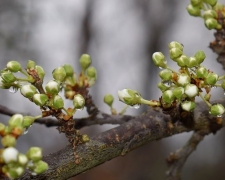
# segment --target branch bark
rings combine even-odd
[[[149,142],[153,141],[184,132],[203,130],[206,133],[214,133],[224,126],[225,118],[223,117],[219,120],[215,117],[209,115],[206,105],[203,102],[198,104],[195,110],[192,114],[188,114],[178,113],[178,111],[168,112],[164,112],[159,108],[151,108],[144,114],[134,118],[118,127],[102,133],[91,138],[90,142],[77,146],[75,153],[71,145],[69,145],[63,149],[57,152],[44,157],[44,159],[49,165],[49,169],[43,174],[37,176],[33,176],[27,171],[20,180],[36,179],[41,180],[45,179],[46,180],[50,179],[59,180],[67,179],[77,175],[118,156],[125,155],[130,151]],[[218,102],[219,103],[225,104],[223,102]]]

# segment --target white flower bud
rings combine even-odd
[[[52,94],[58,94],[60,89],[59,85],[56,81],[52,80],[50,81],[46,84],[45,88],[47,92],[47,93]]]
[[[186,74],[182,74],[178,75],[177,81],[179,85],[184,86],[190,83],[190,77]]]
[[[197,95],[199,91],[197,86],[193,84],[189,84],[185,86],[185,94],[189,97],[191,98],[196,96]]]
[[[24,97],[29,98],[33,97],[33,95],[37,93],[36,87],[32,85],[25,85],[21,87],[20,91],[21,93]]]
[[[13,147],[10,147],[6,148],[4,151],[3,149],[2,157],[5,163],[16,162],[17,161],[18,151],[18,150]]]

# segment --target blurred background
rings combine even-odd
[[[197,50],[204,50],[207,58],[203,64],[220,75],[224,73],[220,64],[216,60],[217,56],[209,48],[209,42],[214,39],[213,32],[206,29],[202,19],[189,16],[185,9],[190,0],[181,1],[177,0],[64,0],[40,0],[36,1],[26,0],[0,0],[0,68],[3,69],[9,60],[18,60],[25,68],[28,59],[33,60],[44,68],[46,73],[45,83],[51,79],[51,73],[54,68],[66,64],[71,64],[76,72],[80,72],[79,58],[83,52],[91,55],[93,61],[92,65],[96,67],[98,75],[97,83],[91,89],[91,93],[97,106],[103,111],[109,112],[109,108],[103,103],[104,94],[111,93],[116,98],[114,106],[119,112],[125,105],[117,100],[117,91],[124,88],[134,89],[140,92],[145,99],[158,99],[160,95],[157,85],[159,69],[154,66],[151,59],[152,54],[157,51],[163,52],[169,61],[167,44],[172,41],[181,42],[184,46],[184,53],[191,57]],[[118,157],[72,179],[77,180],[94,180],[107,178],[109,180],[158,180],[165,179],[165,172],[167,168],[165,160],[169,153],[183,146],[192,133],[184,133],[155,142],[152,142],[130,153],[124,157]],[[225,130],[221,129],[216,135],[206,136],[204,141],[200,143],[197,149],[188,160],[184,167],[182,176],[184,180],[199,180],[224,179],[225,153]],[[65,146],[68,142],[63,134],[59,134],[55,128],[47,128],[42,125],[33,125],[27,134],[21,137],[18,141],[17,147],[21,152],[26,152],[30,146],[39,146],[43,148],[44,154],[57,151]],[[34,115],[39,115],[41,110],[19,93],[11,93],[7,90],[0,89],[0,103],[18,112],[28,112]],[[93,135],[114,127],[111,125],[84,127],[83,132]],[[143,106],[139,109],[128,109],[127,114],[138,115],[147,109]],[[213,99],[223,98],[223,92],[215,89]],[[0,122],[6,123],[9,117],[0,115]],[[86,115],[85,111],[76,113],[76,117],[81,117]],[[167,61],[172,68],[177,69],[175,62]],[[66,101],[66,108],[72,103]],[[221,0],[220,3],[225,3]]]

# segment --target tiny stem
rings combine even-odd
[[[129,106],[127,105],[118,113],[121,115],[123,115]]]
[[[221,76],[218,78],[218,82],[219,81],[223,79],[225,79],[225,75]]]
[[[146,100],[142,98],[141,98],[140,102],[141,104],[145,104],[151,106],[161,106],[160,102],[155,100]]]
[[[21,70],[19,71],[27,77],[29,77],[29,76],[25,71]]]
[[[223,86],[220,84],[215,84],[214,86],[219,87]]]
[[[30,80],[25,78],[17,78],[19,77],[15,78],[20,81],[25,81],[30,82]]]
[[[184,70],[186,74],[190,77],[192,76],[190,74],[187,67],[185,67]]]
[[[177,74],[181,74],[180,73],[174,70],[168,66],[165,68]]]
[[[199,94],[199,95],[206,104],[210,107],[212,106],[204,97],[200,91]]]
[[[71,114],[65,107],[61,108],[67,113],[67,115],[71,116]]]
[[[34,117],[35,119],[35,120],[43,117],[41,116],[43,115],[39,115]]]

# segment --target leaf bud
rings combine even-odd
[[[197,61],[196,57],[190,57],[188,60],[187,67],[191,68],[199,65],[198,60]]]
[[[182,97],[184,93],[184,88],[182,87],[177,87],[175,88],[174,88],[172,92],[173,92],[173,94],[176,98],[180,100]]]
[[[1,74],[2,79],[7,83],[14,83],[12,82],[16,81],[16,77],[11,73],[13,72],[7,71],[3,71]]]
[[[189,112],[195,109],[196,105],[194,102],[190,101],[184,101],[181,105],[182,109]]]
[[[180,43],[175,41],[171,41],[173,42],[170,42],[168,46],[169,46],[169,49],[176,48],[181,50],[182,52],[183,50],[183,45]]]
[[[55,68],[52,73],[53,77],[56,81],[62,82],[65,78],[66,76],[66,72],[64,68],[65,67],[60,66],[62,67]]]
[[[90,55],[86,54],[83,54],[80,58],[80,64],[83,71],[84,71],[89,67],[91,63],[91,59]]]
[[[188,62],[188,57],[186,55],[182,54],[181,56],[176,59],[176,61],[178,65],[178,66],[182,67],[187,66]]]
[[[69,76],[73,76],[73,73],[74,71],[72,66],[68,64],[65,64],[63,67],[66,73],[67,78]]]
[[[205,25],[209,30],[214,29],[216,29],[218,24],[217,20],[213,18],[208,18],[206,19],[205,20]]]
[[[17,161],[18,151],[16,148],[12,147],[7,147],[9,148],[4,149],[2,153],[2,157],[4,162],[7,164],[11,162],[15,162]]]
[[[74,96],[73,103],[75,109],[83,109],[83,108],[85,104],[85,100],[83,96],[79,94],[78,94]]]
[[[166,69],[162,70],[159,74],[159,75],[163,81],[168,81],[172,79],[172,72],[169,70]]]
[[[214,116],[221,116],[225,111],[224,106],[221,104],[218,104],[211,106],[209,113]]]
[[[53,80],[51,80],[46,84],[45,88],[47,92],[47,93],[52,94],[58,94],[60,90],[60,88],[59,83]]]
[[[184,74],[179,74],[177,79],[177,83],[182,86],[185,86],[190,83],[191,80],[189,76],[188,75],[183,73]]]
[[[32,147],[28,150],[27,155],[28,159],[29,159],[33,161],[38,161],[42,159],[42,149],[38,147]]]
[[[189,98],[193,98],[193,97],[197,96],[197,95],[199,91],[197,86],[193,84],[189,84],[185,86],[185,93]]]
[[[24,116],[23,122],[23,126],[24,128],[28,128],[34,123],[35,119],[34,117],[30,116]]]
[[[8,124],[10,128],[12,128],[19,127],[23,125],[23,116],[20,114],[15,114],[9,119]]]
[[[28,60],[27,67],[27,69],[35,69],[36,63],[34,61],[30,60]]]
[[[60,109],[64,107],[64,102],[61,96],[57,95],[55,97],[54,95],[53,102],[53,107],[56,109]]]
[[[204,61],[205,57],[206,57],[204,52],[200,50],[201,51],[197,51],[195,54],[195,58],[197,59],[199,65]]]
[[[167,91],[163,92],[162,96],[162,100],[164,103],[171,104],[174,100],[175,97],[174,96],[172,90],[165,90]]]
[[[192,16],[200,16],[201,14],[200,8],[198,6],[194,6],[191,4],[189,4],[186,9],[187,9],[188,13]]]
[[[16,144],[16,138],[14,136],[10,135],[5,135],[7,136],[2,137],[1,142],[3,146],[4,147],[14,147]]]
[[[118,94],[119,100],[123,102],[128,105],[132,106],[138,104],[140,104],[141,98],[142,98],[140,94],[136,91],[129,89],[125,89],[118,91]]]
[[[44,172],[48,169],[48,164],[45,162],[41,160],[40,161],[34,162],[34,165],[33,172],[37,174],[40,174]]]
[[[21,87],[20,90],[21,94],[25,97],[28,98],[32,98],[34,95],[35,94],[37,93],[36,87],[32,85],[25,85]]]
[[[208,73],[207,69],[203,66],[202,66],[198,67],[198,69],[196,71],[197,77],[200,78],[206,78],[208,74]]]
[[[114,100],[114,97],[110,94],[106,94],[104,97],[104,103],[108,104],[110,107],[111,107]]]
[[[44,94],[40,94],[36,93],[38,94],[34,94],[33,98],[33,102],[37,105],[39,106],[43,106],[47,103],[48,99],[48,96]]]
[[[26,155],[21,153],[19,153],[18,156],[18,163],[23,166],[24,166],[28,163],[28,159]]]
[[[176,61],[176,59],[180,57],[183,53],[181,49],[177,48],[173,48],[169,50],[170,56],[171,59],[175,61]]]
[[[153,52],[152,58],[154,63],[157,67],[166,68],[167,66],[167,62],[164,55],[160,52],[155,52],[154,54]]]
[[[35,68],[37,72],[38,76],[41,80],[42,81],[43,81],[45,74],[45,73],[44,69],[40,66],[36,65]]]
[[[15,61],[9,61],[6,66],[8,70],[10,70],[12,72],[17,72],[21,70],[22,70],[21,65],[19,62]]]
[[[207,77],[206,77],[204,82],[206,83],[204,84],[211,85],[215,85],[219,77],[216,73],[211,72],[209,73],[208,73]]]

